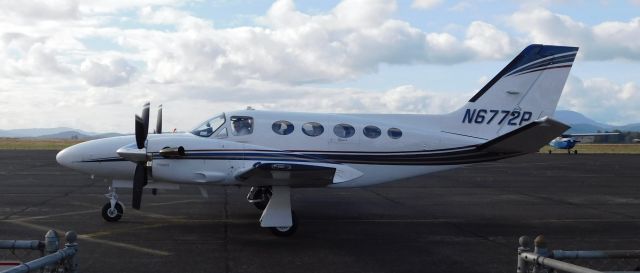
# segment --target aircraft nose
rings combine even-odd
[[[56,161],[61,165],[70,168],[72,167],[72,163],[77,161],[80,160],[77,151],[76,152],[73,146],[64,149],[58,153],[57,153],[56,157]]]

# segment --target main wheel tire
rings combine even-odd
[[[279,237],[288,237],[292,235],[296,232],[298,225],[298,221],[296,216],[294,212],[293,211],[291,212],[292,216],[292,226],[288,227],[271,227],[271,232],[275,235]]]
[[[552,150],[549,150],[548,153],[551,154],[552,154]]]
[[[574,150],[574,154],[578,154],[578,151],[576,150]]]
[[[110,201],[103,206],[102,211],[102,216],[105,221],[110,222],[115,222],[120,220],[124,212],[123,206],[120,202],[116,202],[113,209],[111,207]]]

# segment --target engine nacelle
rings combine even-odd
[[[193,184],[212,183],[231,183],[235,181],[233,174],[239,168],[243,167],[243,160],[231,160],[241,158],[243,155],[242,149],[244,144],[215,139],[192,137],[187,138],[183,137],[168,137],[159,138],[149,142],[148,151],[158,151],[151,161],[152,173],[154,181],[162,181],[178,183],[189,183]]]
[[[181,183],[193,183],[197,184],[206,183],[222,183],[233,180],[233,178],[230,174],[230,169],[227,163],[222,161],[217,162],[221,164],[213,164],[209,162],[203,162],[203,160],[173,159],[155,159],[152,164],[153,180]]]
[[[164,148],[159,151],[160,156],[167,158],[173,158],[185,156],[185,150],[183,146],[178,146],[180,147],[174,148],[168,147]]]

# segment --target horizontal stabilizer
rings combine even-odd
[[[553,139],[557,137],[570,128],[571,127],[553,119],[548,117],[544,117],[519,128],[506,134],[502,135],[483,144],[478,147],[480,150],[497,153],[529,153],[536,152],[542,147],[548,143]]]

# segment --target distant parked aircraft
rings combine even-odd
[[[584,133],[580,134],[564,134],[552,140],[549,145],[557,149],[566,149],[568,154],[571,154],[573,148],[573,153],[576,154],[579,152],[574,148],[580,140],[575,139],[575,137],[596,136],[613,135],[617,135],[620,133]],[[553,153],[551,149],[547,152],[550,154]]]

